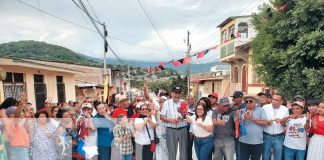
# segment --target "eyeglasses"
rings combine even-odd
[[[140,110],[146,111],[144,110],[150,111],[150,109],[144,108]]]
[[[254,101],[252,100],[245,100],[245,103],[248,103],[246,104],[250,103],[254,103]]]
[[[204,111],[204,109],[195,109],[198,111]]]

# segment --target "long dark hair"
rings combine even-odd
[[[200,100],[198,101],[198,105],[200,101],[203,100],[205,103],[206,110],[208,111],[212,109],[211,104],[211,103],[208,97],[204,97],[200,98]]]
[[[0,106],[0,109],[6,109],[12,106],[16,106],[18,101],[15,99],[11,97],[10,97],[6,99],[5,99]]]
[[[63,114],[66,112],[68,112],[68,110],[64,109],[59,109],[56,115],[57,118],[63,118]]]
[[[198,104],[196,107],[195,111],[196,117],[196,122],[198,118],[197,114],[197,110],[198,106],[202,106],[204,110],[204,112],[202,116],[202,121],[204,122],[205,119],[207,115],[208,110],[205,104]]]

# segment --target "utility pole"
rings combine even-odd
[[[108,74],[107,73],[106,68],[106,55],[108,51],[108,43],[106,39],[107,37],[107,32],[105,23],[103,23],[104,37],[104,75]]]
[[[190,62],[189,64],[188,62],[186,71],[187,77],[187,96],[191,95],[190,94]],[[191,44],[190,41],[190,33],[191,32],[187,31],[187,52],[186,56],[189,57],[190,57]]]
[[[128,65],[128,87],[129,91],[131,86],[130,85],[130,65]]]
[[[103,23],[102,26],[103,26],[104,38],[104,70],[103,74],[104,78],[104,102],[110,103],[109,102],[109,76],[107,71],[106,62],[106,57],[108,50],[108,43],[106,37],[107,39],[108,34],[107,32],[105,23]]]

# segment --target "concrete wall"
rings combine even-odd
[[[1,66],[6,72],[23,73],[24,75],[24,81],[26,85],[27,100],[33,104],[35,106],[36,102],[35,98],[34,81],[34,74],[39,74],[44,75],[44,83],[46,84],[47,92],[47,97],[51,97],[52,98],[52,102],[54,103],[58,101],[57,90],[56,80],[56,76],[63,76],[63,81],[65,84],[66,101],[70,100],[75,101],[76,97],[75,92],[75,79],[73,74],[69,73],[55,72],[46,70],[29,68],[25,67],[15,66]],[[2,83],[0,83],[0,91],[3,93],[3,87]],[[3,94],[2,94],[1,95],[3,99]]]

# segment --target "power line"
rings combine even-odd
[[[21,3],[27,6],[39,11],[51,16],[66,22],[72,24],[81,28],[86,29],[93,32],[97,32],[91,29],[80,25],[76,23],[72,22],[68,20],[57,16],[43,10],[36,8],[36,7],[22,1],[18,0],[15,1],[19,1],[17,2]]]
[[[217,7],[219,4],[219,2],[217,2],[215,6],[208,12],[207,13],[204,17],[200,19],[201,20],[197,22],[199,23],[195,23],[197,24],[191,29],[190,29],[193,34],[194,31],[197,27],[198,26],[212,13],[213,13],[213,12]]]
[[[91,16],[87,10],[85,6],[81,0],[79,0],[79,4],[80,2],[81,6],[83,9],[82,9],[90,19],[90,20],[97,31],[97,32],[101,37],[102,38],[105,40],[105,36],[102,34],[97,25],[95,22],[95,21]],[[116,53],[111,47],[109,44],[108,47],[116,57],[123,65],[124,63],[119,57]],[[104,24],[100,22],[96,22],[102,25],[104,25]]]
[[[90,7],[90,8],[98,21],[100,21],[92,6],[90,2],[87,0],[86,0]]]
[[[34,6],[19,0],[16,0],[17,2],[22,3],[22,4],[38,11],[55,18],[61,20],[65,22],[81,28],[88,30],[92,32],[96,33],[98,32],[90,28],[83,26],[71,21],[64,18],[60,17],[48,12],[38,8]],[[144,47],[133,43],[116,37],[110,36],[108,34],[108,38],[109,37],[112,39],[126,43],[130,45],[131,45],[135,46],[139,48],[143,48],[154,51],[159,52],[163,52],[165,51],[161,51],[150,48]],[[80,9],[82,9],[83,12],[83,10],[80,6],[80,8],[77,6]],[[82,16],[84,15],[82,14],[81,14]],[[88,23],[87,20],[86,22]]]
[[[155,31],[158,35],[165,47],[168,51],[168,52],[172,53],[171,52],[167,45],[165,40],[163,38],[162,32],[161,34],[158,29],[155,25],[153,21],[149,15],[149,14],[144,7],[140,0],[138,0],[138,2],[140,5],[146,16],[151,24]]]
[[[135,44],[131,42],[120,39],[115,37],[111,36],[108,35],[108,37],[114,40],[120,41],[126,43],[130,45],[136,46],[136,47],[145,49],[150,50],[156,52],[164,52],[166,51],[161,51],[150,48],[145,47]]]
[[[213,32],[212,34],[207,37],[207,38],[202,41],[201,40],[201,44],[200,42],[198,46],[197,44],[198,48],[197,46],[198,49],[196,50],[199,50],[205,45],[209,42],[210,42],[210,39],[211,41],[213,37],[219,34],[219,32],[215,32],[217,33]]]

